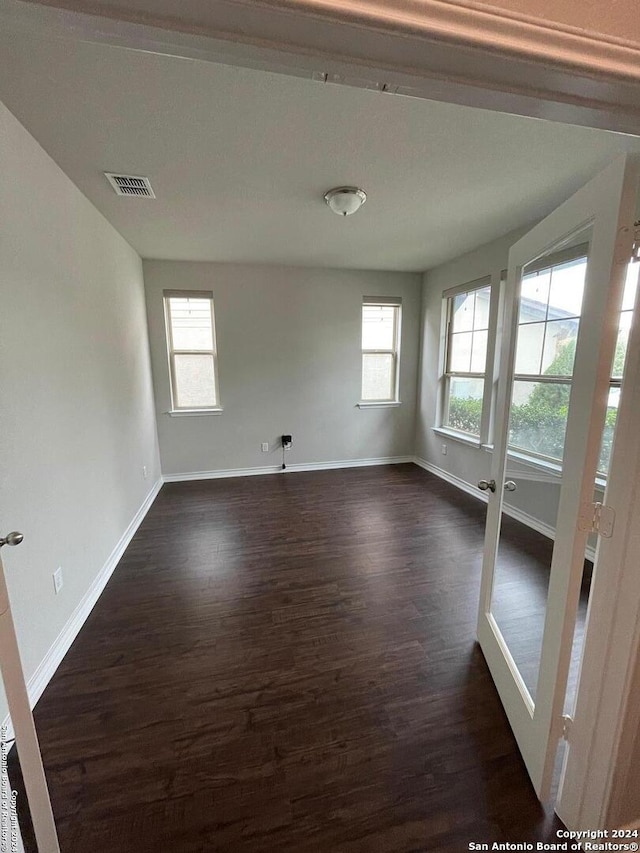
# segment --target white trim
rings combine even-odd
[[[380,306],[402,307],[402,296],[395,297],[381,296],[363,296],[363,305]]]
[[[398,407],[402,405],[402,401],[359,401],[355,406],[361,409],[382,408],[393,408]]]
[[[477,489],[474,485],[443,469],[419,457],[415,457],[413,461],[418,466],[451,484],[473,497],[486,504],[488,500],[487,494]],[[502,509],[504,513],[515,520],[536,531],[547,538],[555,541],[555,529],[531,515],[503,502]],[[594,563],[595,560],[595,549],[589,546],[585,550],[585,556]]]
[[[634,42],[512,11],[469,0],[389,0],[279,0],[279,6],[304,13],[310,13],[359,26],[392,29],[407,35],[418,35],[424,38],[500,52],[510,51],[529,60],[581,70],[594,71],[637,80],[639,75],[639,49]]]
[[[453,474],[431,463],[426,460],[416,456],[413,461],[418,466],[451,484],[482,502],[486,504],[488,500],[486,493],[479,491],[477,487],[473,485]]]
[[[206,471],[188,472],[164,475],[163,479],[166,483],[228,478],[265,475],[281,473],[329,470],[348,468],[409,463],[414,462],[414,456],[396,456],[364,459],[333,461],[313,463],[287,463],[285,471],[281,466],[266,466],[249,468],[225,469]]]
[[[492,283],[492,278],[491,274],[486,275],[468,282],[451,287],[442,291],[442,299],[451,299],[458,295],[475,291],[487,287],[491,287]]]
[[[224,410],[222,407],[212,407],[214,408],[199,409],[169,410],[163,413],[172,417],[189,417],[200,416],[217,415],[221,414]]]
[[[534,530],[551,540],[555,540],[555,529],[549,525],[543,522],[531,515],[509,504],[503,503],[503,513],[509,516],[515,520]]]
[[[526,452],[508,447],[507,452],[507,458],[528,467],[547,474],[550,482],[555,482],[560,483],[562,479],[562,465],[558,463],[528,454]],[[534,479],[538,476],[534,474]]]
[[[95,4],[82,0],[72,10],[15,0],[1,0],[0,11],[1,28],[107,44],[155,53],[270,71],[365,88],[635,134],[640,132],[638,45],[628,41],[507,11],[469,0],[345,0],[276,0],[271,3],[210,1],[204,16],[178,19],[143,10],[102,5],[103,15],[95,15]],[[361,48],[356,54],[350,46],[357,43]]]
[[[159,478],[150,491],[96,577],[47,653],[28,681],[27,687],[31,708],[35,706],[94,607],[122,556],[153,503],[163,484],[163,479]],[[13,738],[13,727],[9,714],[2,723],[7,729],[7,739]]]
[[[559,71],[582,72],[599,79],[606,77],[632,82],[640,80],[640,50],[634,41],[469,0],[293,0],[275,0],[266,11],[257,4],[246,4],[243,16],[232,16],[224,3],[211,3],[207,21],[181,20],[143,11],[127,11],[126,7],[106,9],[102,15],[95,15],[95,5],[86,0],[75,4],[76,9],[24,10],[18,0],[4,0],[7,12],[18,23],[51,28],[56,35],[62,30],[76,31],[80,37],[173,55],[182,55],[227,62],[231,59],[250,58],[252,66],[281,69],[288,64],[297,66],[287,54],[297,56],[299,68],[313,43],[317,54],[319,37],[342,26],[399,37],[404,41],[427,41],[450,51],[460,48],[486,51],[502,58],[552,66]],[[270,62],[258,63],[256,48],[264,50]],[[300,46],[286,30],[292,27],[305,43]],[[316,33],[301,27],[300,19],[309,21]],[[247,47],[242,52],[235,43],[244,41]]]
[[[461,431],[457,431],[450,428],[435,426],[431,428],[433,432],[442,437],[445,437],[457,441],[474,448],[479,449],[482,447],[480,438],[465,433]]]

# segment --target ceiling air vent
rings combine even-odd
[[[152,189],[149,179],[145,177],[138,176],[122,175],[110,173],[104,173],[107,179],[114,189],[117,195],[122,196],[131,196],[152,198],[156,197]]]

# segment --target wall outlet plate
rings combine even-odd
[[[58,567],[58,568],[53,574],[54,592],[55,590],[56,595],[60,592],[63,587],[63,576],[62,567]]]
[[[261,447],[261,451],[264,452],[268,452],[269,450],[269,443],[267,442],[262,442]]]
[[[447,446],[446,444],[442,444],[442,455],[447,455]]]

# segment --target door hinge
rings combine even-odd
[[[568,742],[573,722],[573,718],[569,715],[563,715],[562,720],[562,739]]]
[[[613,508],[599,502],[593,503],[586,503],[582,505],[578,521],[578,528],[583,531],[594,532],[601,536],[608,538],[612,537],[615,520],[615,512]]]
[[[633,241],[631,263],[640,263],[640,219],[634,223],[634,237]]]

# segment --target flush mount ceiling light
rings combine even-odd
[[[356,187],[338,187],[328,191],[324,196],[326,203],[333,212],[339,215],[346,216],[354,213],[365,203],[367,196],[364,190]]]

